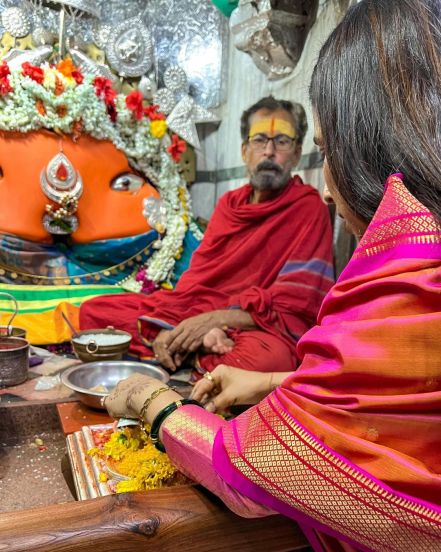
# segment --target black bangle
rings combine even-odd
[[[174,402],[170,404],[161,410],[156,416],[151,426],[150,438],[155,447],[162,452],[166,452],[164,446],[159,439],[159,432],[161,425],[167,417],[181,406],[191,404],[202,406],[198,401],[191,399],[182,399]]]

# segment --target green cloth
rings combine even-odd
[[[239,0],[212,0],[214,5],[227,17],[231,17],[230,16],[233,10],[237,7]]]

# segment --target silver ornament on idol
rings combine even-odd
[[[11,70],[19,70],[24,62],[28,62],[39,67],[53,52],[52,46],[44,45],[30,50],[24,50],[13,48],[4,56],[3,61],[6,61]]]
[[[78,201],[82,194],[83,190],[83,183],[80,175],[63,152],[59,152],[42,171],[40,177],[41,188],[44,194],[57,205],[55,207],[51,205],[46,205],[46,213],[43,218],[43,226],[50,234],[70,234],[78,228],[78,218],[74,215],[78,205]]]
[[[170,113],[177,104],[177,100],[174,93],[170,90],[166,88],[162,88],[157,90],[153,97],[153,103],[159,106],[161,112],[165,113],[166,115]]]
[[[140,80],[138,86],[138,90],[142,93],[143,97],[149,100],[152,100],[157,90],[157,86],[154,74],[150,72],[148,75],[144,75]]]
[[[94,27],[92,31],[92,37],[94,42],[98,48],[103,49],[105,48],[113,32],[113,27],[108,24],[99,24]]]
[[[162,234],[166,231],[167,227],[167,210],[166,206],[162,200],[152,197],[150,197],[143,200],[143,215],[147,220],[148,224],[153,228],[159,233]]]
[[[163,78],[165,87],[174,92],[182,91],[187,93],[189,88],[187,76],[184,70],[180,67],[176,65],[173,65],[168,67],[164,73]]]
[[[16,7],[12,7],[4,10],[1,15],[1,20],[4,28],[12,37],[17,38],[21,38],[29,34],[31,27],[31,22],[29,17],[26,11],[20,8]]]
[[[34,44],[38,46],[43,45],[51,45],[55,43],[56,35],[48,30],[42,27],[36,27],[32,32],[32,39]]]
[[[150,32],[139,19],[132,19],[124,22],[117,26],[113,29],[114,35],[110,37],[106,45],[105,52],[110,66],[120,75],[126,77],[139,77],[148,71],[152,65],[153,61],[153,44]]]
[[[196,123],[213,122],[218,122],[220,118],[210,111],[199,105],[195,101],[192,97],[186,95],[179,101],[167,118],[167,124],[170,129],[177,134],[187,142],[196,148],[200,148],[200,143],[196,128]]]
[[[79,50],[80,49],[70,48],[69,52],[75,64],[82,72],[95,75],[96,76],[100,76],[110,80],[115,83],[117,80],[117,78],[112,72],[108,66],[97,62],[93,60],[88,56]]]
[[[61,5],[65,7],[69,13],[74,14],[87,14],[91,16],[95,17],[99,19],[101,16],[100,9],[95,0],[50,0],[53,2]]]

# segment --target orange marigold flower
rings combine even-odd
[[[35,66],[28,62],[24,62],[22,65],[22,71],[24,76],[28,76],[33,80],[39,84],[43,84],[44,80],[44,71],[42,68]]]
[[[57,70],[66,77],[72,78],[80,85],[83,81],[83,76],[80,70],[75,66],[70,58],[66,58],[57,64]]]
[[[66,105],[60,105],[62,106],[58,106],[56,110],[57,114],[60,118],[63,118],[66,114],[68,110]]]
[[[39,98],[36,102],[36,107],[37,111],[41,116],[45,116],[46,114],[46,109],[42,100],[40,99]]]
[[[172,142],[171,144],[167,149],[176,163],[179,163],[181,155],[185,152],[186,148],[186,142],[180,139],[178,135],[174,134],[173,134],[172,138]]]
[[[133,91],[127,95],[126,100],[126,105],[128,109],[132,112],[137,120],[141,120],[143,116],[144,111],[143,104],[143,98],[142,94],[138,91]]]

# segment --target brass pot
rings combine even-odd
[[[98,329],[86,330],[75,333],[72,337],[71,341],[73,349],[77,357],[84,362],[89,362],[111,360],[121,360],[124,354],[128,352],[132,337],[130,333],[123,331],[110,328]],[[100,342],[100,336],[110,336],[105,338],[105,344]],[[115,343],[111,343],[111,336],[115,336]],[[126,336],[125,340],[121,342],[121,336]],[[86,338],[90,335],[90,339]]]
[[[0,386],[12,386],[17,385],[26,381],[28,373],[29,342],[24,339],[16,337],[0,337]]]

